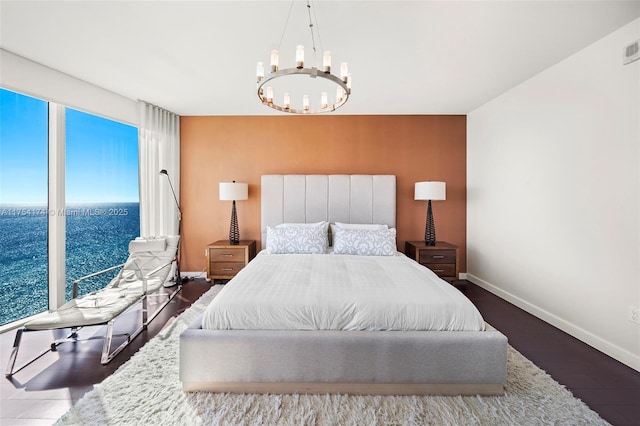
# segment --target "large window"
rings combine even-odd
[[[67,301],[71,298],[72,280],[123,262],[128,257],[128,242],[139,235],[138,142],[137,128],[93,115],[67,108],[66,113],[66,288]],[[113,274],[105,274],[84,283],[80,288],[81,295],[105,286]]]
[[[48,163],[48,106],[46,102],[0,88],[0,326],[47,309],[48,301],[47,221],[48,217],[47,201]]]
[[[65,299],[70,300],[73,280],[124,261],[128,252],[128,242],[139,234],[138,135],[135,127],[68,108],[64,112],[65,119],[64,134],[49,131],[49,103],[0,88],[0,326],[46,310],[50,300],[61,300],[60,296],[51,298],[49,293],[62,296],[61,286],[48,282],[48,266],[51,255],[48,251],[48,240],[58,238],[48,226],[50,217],[64,215],[66,260]],[[65,188],[52,188],[53,183],[48,179],[50,171],[48,155],[50,146],[65,149]],[[49,194],[64,191],[66,204],[64,209],[53,209],[47,203]],[[109,275],[88,282],[80,289],[83,294],[104,286],[108,281]],[[53,134],[55,140],[49,141],[49,134]]]

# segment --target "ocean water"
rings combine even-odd
[[[34,206],[0,205],[0,325],[5,324],[48,309],[47,224],[49,215],[64,215],[66,220],[66,300],[70,300],[75,279],[123,262],[128,258],[128,242],[140,235],[138,203],[113,203],[109,204],[71,204],[63,211],[56,212],[48,210],[46,206]],[[105,286],[117,271],[82,282],[80,286],[80,294],[85,294]]]

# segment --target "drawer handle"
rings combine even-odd
[[[224,253],[219,255],[222,257],[232,257],[235,255],[231,254],[226,254]]]
[[[444,259],[445,256],[443,255],[433,255],[432,258],[435,259]]]
[[[233,268],[221,268],[221,271],[233,271]]]
[[[444,272],[444,270],[442,269],[433,269],[433,272],[440,273]]]

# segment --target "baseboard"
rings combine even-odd
[[[181,271],[180,274],[181,278],[195,279],[196,278],[206,278],[206,272],[202,271]]]
[[[640,372],[640,357],[573,324],[547,311],[486,281],[469,273],[465,273],[466,279],[505,300],[567,333],[635,370]]]
[[[459,273],[459,278],[460,280],[464,280],[467,279],[467,273]]]

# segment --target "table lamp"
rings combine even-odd
[[[432,200],[446,200],[446,182],[430,181],[420,182],[415,183],[414,200],[428,200],[427,213],[425,231],[425,244],[433,247],[436,243],[436,235],[434,222],[431,203]]]
[[[238,245],[240,240],[239,232],[236,208],[236,201],[241,200],[248,200],[248,183],[238,183],[234,181],[232,182],[223,182],[219,183],[219,199],[225,201],[233,201],[229,234],[229,243],[232,245]]]

